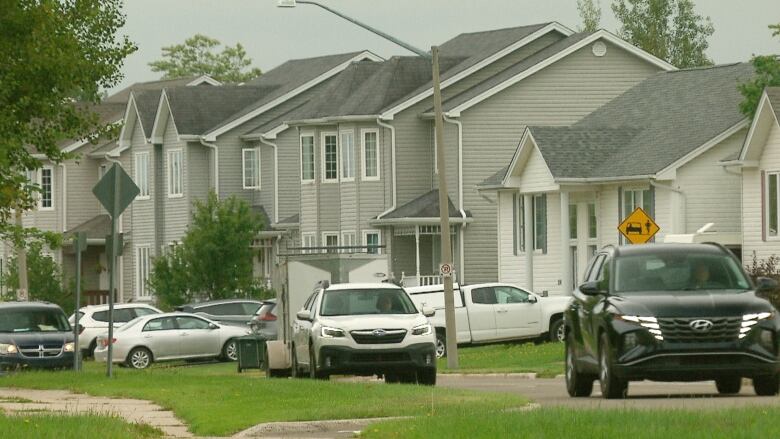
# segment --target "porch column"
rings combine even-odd
[[[561,250],[561,281],[562,291],[564,295],[571,295],[573,290],[572,283],[572,264],[570,246],[570,236],[571,238],[569,219],[569,193],[561,189],[560,196],[560,228]]]
[[[523,196],[523,213],[524,217],[523,221],[524,227],[524,246],[523,250],[525,255],[525,262],[526,282],[525,287],[532,292],[534,288],[533,276],[534,266],[533,262],[534,248],[534,227],[533,223],[534,219],[533,212],[533,197],[530,193]]]
[[[415,225],[415,242],[416,246],[415,251],[416,249],[416,271],[417,283],[419,286],[420,280],[420,229],[419,225]]]

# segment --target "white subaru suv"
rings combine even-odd
[[[292,357],[292,376],[304,376],[306,372],[310,378],[327,379],[333,374],[378,375],[384,377],[386,382],[418,383],[428,385],[436,385],[436,371],[435,335],[426,315],[433,315],[433,309],[425,309],[425,315],[418,309],[404,290],[396,285],[384,283],[350,283],[329,285],[325,283],[317,287],[298,313],[293,324]]]
[[[83,357],[92,356],[94,351],[97,346],[97,337],[108,330],[108,314],[109,306],[107,305],[90,305],[80,308],[79,325],[79,342]],[[158,314],[163,312],[153,306],[141,303],[123,303],[114,305],[114,327],[117,328],[138,317],[154,314]],[[70,326],[75,326],[75,313],[69,317]]]

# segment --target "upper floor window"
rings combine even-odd
[[[182,150],[173,150],[168,152],[168,197],[178,197],[183,195],[182,160]]]
[[[578,235],[577,236],[578,222],[578,204],[569,204],[569,219],[570,239],[577,239]]]
[[[652,199],[651,190],[647,189],[623,189],[622,210],[622,214],[621,219],[626,217],[634,211],[637,207],[641,207],[646,213],[651,214],[652,210]]]
[[[140,191],[137,199],[148,199],[150,195],[149,184],[149,153],[147,152],[135,153],[135,182]]]
[[[41,210],[49,210],[54,208],[53,201],[53,167],[44,167],[40,169],[40,195],[39,206]]]
[[[322,236],[323,236],[323,240],[324,246],[329,247],[339,247],[339,237],[338,233],[334,232],[324,232]],[[336,252],[336,249],[327,249],[328,253]]]
[[[322,175],[323,181],[329,182],[338,181],[338,151],[337,134],[322,134],[322,159],[323,165]]]
[[[353,181],[355,176],[355,158],[354,137],[354,133],[350,131],[340,133],[341,163],[342,181]]]
[[[380,176],[379,173],[379,157],[378,134],[378,130],[366,130],[362,132],[363,148],[363,180],[378,180]]]
[[[242,166],[243,188],[246,189],[260,189],[260,155],[258,149],[242,149]]]
[[[308,135],[300,136],[301,148],[301,178],[302,182],[310,182],[314,180],[315,171],[314,154],[314,136]]]

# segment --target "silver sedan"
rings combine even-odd
[[[238,348],[237,338],[249,334],[250,329],[220,324],[196,315],[183,313],[166,313],[145,316],[134,319],[114,331],[113,363],[124,363],[131,368],[142,369],[146,368],[153,362],[200,358],[219,358],[225,361],[236,361],[238,356]],[[104,334],[98,337],[95,357],[96,361],[107,361],[108,345],[108,335]]]

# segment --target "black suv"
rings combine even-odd
[[[42,302],[0,302],[0,369],[13,369],[21,367],[44,368],[73,368],[74,337],[73,331],[62,309],[58,305]]]
[[[653,244],[605,248],[592,259],[586,271],[585,282],[576,289],[566,315],[566,385],[570,396],[590,396],[596,378],[600,381],[602,395],[607,398],[624,398],[631,380],[682,381],[715,380],[719,394],[731,394],[740,392],[742,378],[751,378],[757,395],[777,395],[780,387],[780,363],[778,357],[780,318],[769,302],[756,296],[755,292],[776,288],[777,281],[760,277],[755,285],[729,250],[719,244]]]

